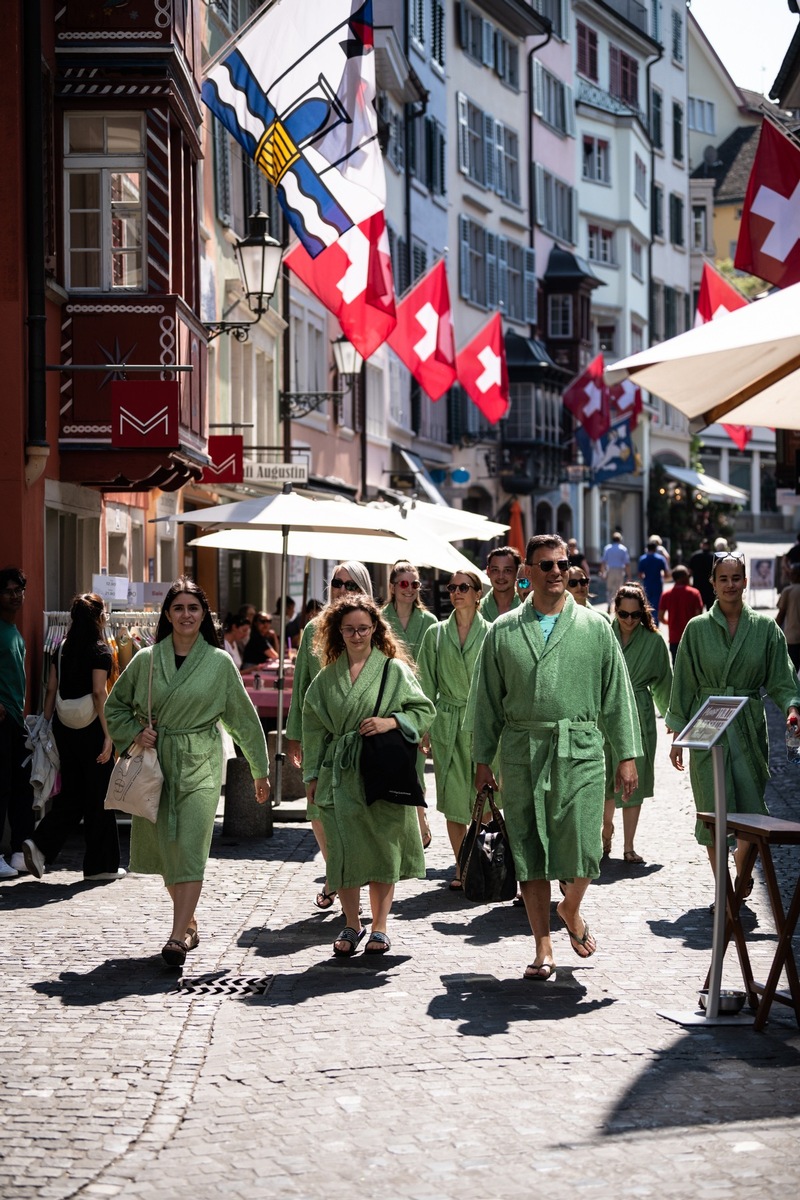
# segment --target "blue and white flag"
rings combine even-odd
[[[260,167],[275,188],[288,219],[312,259],[350,229],[385,208],[385,178],[383,161],[377,138],[372,0],[279,0],[249,27],[228,54],[211,68],[202,86],[202,99]]]
[[[616,423],[600,438],[596,440],[590,439],[583,427],[579,425],[576,430],[576,439],[585,463],[589,468],[589,478],[590,486],[597,485],[622,474],[635,472],[637,468],[636,458],[630,432],[630,422],[625,420]]]

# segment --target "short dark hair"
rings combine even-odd
[[[487,555],[487,568],[494,557],[501,556],[511,556],[517,569],[522,561],[522,557],[516,548],[508,545],[505,545],[494,549]]]
[[[525,559],[526,565],[531,565],[533,556],[536,550],[542,548],[551,549],[555,551],[561,549],[566,553],[567,547],[563,539],[557,534],[539,534],[530,537],[527,544]]]
[[[0,570],[0,590],[4,589],[10,581],[16,583],[20,588],[25,589],[27,585],[27,577],[21,569],[16,567],[7,567]]]
[[[677,564],[672,570],[673,581],[687,583],[690,577],[690,572],[688,568],[681,564]]]

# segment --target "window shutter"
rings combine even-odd
[[[458,139],[459,170],[465,174],[469,174],[469,131],[467,105],[467,96],[460,91],[457,95]]]
[[[410,285],[409,272],[409,248],[405,238],[399,237],[397,243],[398,275],[397,283],[398,291],[401,294],[405,292]]]
[[[484,19],[482,23],[483,64],[489,68],[493,68],[495,63],[495,53],[494,28],[490,21]]]
[[[544,90],[543,67],[539,60],[534,59],[534,85],[533,108],[535,114],[541,117],[544,111]]]
[[[486,280],[486,287],[485,294],[481,299],[484,306],[493,312],[498,307],[498,270],[497,249],[498,239],[496,234],[487,231],[485,238]]]
[[[495,144],[496,148],[494,189],[498,195],[508,198],[508,184],[506,168],[505,147],[505,128],[501,121],[495,121]]]
[[[536,163],[534,179],[535,219],[537,224],[544,226],[546,221],[545,206],[545,192],[544,169],[540,163]]]
[[[610,48],[610,55],[609,59],[610,69],[610,93],[617,98],[621,95],[621,75],[620,52],[618,48],[612,45]]]
[[[514,43],[510,43],[507,52],[507,73],[506,82],[516,90],[519,90],[519,47]]]
[[[507,67],[507,53],[508,43],[499,30],[496,31],[495,48],[495,69],[496,73],[501,79],[505,78]]]
[[[490,309],[497,308],[508,315],[509,306],[508,283],[508,240],[503,236],[498,236],[497,241],[497,296],[494,304],[489,304]]]
[[[565,85],[564,90],[565,122],[565,131],[568,136],[575,137],[576,133],[574,95],[572,87]]]
[[[484,158],[485,164],[483,181],[488,189],[493,189],[495,185],[496,172],[495,161],[495,141],[494,120],[489,114],[483,113],[484,139]]]
[[[523,288],[524,320],[532,325],[537,323],[537,289],[535,249],[528,247],[524,247],[524,269]]]
[[[231,171],[230,138],[226,127],[214,116],[215,168],[215,182],[217,217],[222,225],[230,226],[232,222]]]
[[[459,214],[459,295],[466,300],[470,299],[470,261],[469,222],[467,218]]]
[[[466,4],[462,1],[458,6],[458,22],[459,40],[461,48],[465,50],[469,49],[469,16]]]
[[[447,394],[448,428],[448,439],[451,444],[456,445],[460,442],[465,431],[463,415],[464,398],[460,386],[456,382]]]

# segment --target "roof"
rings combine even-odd
[[[543,342],[537,339],[524,337],[513,330],[507,330],[505,334],[505,345],[507,365],[510,382],[539,382],[554,375],[566,378],[570,376],[570,372],[558,366],[552,359]]]
[[[710,163],[703,161],[691,174],[691,178],[698,179],[713,178],[715,182],[714,197],[715,203],[733,202],[743,200],[752,168],[758,143],[759,125],[739,126],[717,147],[715,160]]]
[[[555,244],[551,249],[544,278],[548,282],[556,280],[565,281],[570,280],[575,281],[588,280],[592,286],[603,286],[603,281],[594,274],[586,261],[580,256]]]
[[[770,96],[784,106],[792,108],[798,106],[800,94],[800,23],[785,54],[779,72],[771,88]]]

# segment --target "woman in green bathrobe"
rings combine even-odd
[[[447,586],[454,609],[450,617],[427,631],[419,658],[420,684],[436,707],[436,717],[428,734],[433,754],[438,809],[446,817],[448,834],[457,864],[460,848],[472,815],[475,767],[472,757],[472,734],[462,728],[471,683],[479,652],[490,625],[478,612],[482,589],[479,577],[471,572],[455,572]],[[458,868],[449,885],[451,890],[460,891],[462,886]]]
[[[164,780],[156,824],[139,817],[132,817],[130,868],[132,872],[162,875],[173,904],[172,932],[161,953],[167,964],[180,967],[199,941],[196,916],[221,788],[222,756],[219,721],[241,748],[254,776],[255,799],[263,805],[269,797],[267,748],[260,721],[231,657],[220,648],[204,591],[188,577],[176,579],[164,599],[154,646],[138,652],[115,684],[105,704],[106,725],[120,755],[133,743],[156,748]],[[147,726],[149,674],[152,660],[152,711],[154,730]]]
[[[363,596],[343,599],[321,615],[315,647],[324,667],[309,686],[303,708],[303,763],[308,799],[321,812],[328,850],[328,883],[338,892],[347,924],[334,945],[335,955],[351,956],[366,933],[359,920],[359,888],[368,883],[373,924],[366,948],[370,953],[385,953],[391,945],[385,929],[397,880],[425,877],[424,855],[414,808],[379,800],[367,807],[360,770],[361,739],[398,728],[407,740],[417,745],[434,717],[435,709],[419,685],[376,604]],[[386,659],[389,665],[379,713],[375,713]]]
[[[610,853],[614,829],[614,808],[622,809],[624,840],[623,860],[631,864],[642,864],[644,860],[635,850],[634,841],[643,799],[654,795],[654,768],[657,740],[654,703],[662,717],[667,710],[672,682],[672,667],[668,649],[653,620],[652,611],[640,584],[625,584],[615,593],[612,629],[621,647],[634,693],[641,733],[643,752],[636,760],[638,785],[626,800],[613,790],[618,764],[610,746],[606,743],[606,792],[602,838],[604,855]]]
[[[424,637],[429,628],[437,623],[435,615],[422,604],[420,596],[421,582],[418,569],[406,560],[398,560],[391,568],[389,579],[389,602],[383,607],[383,614],[396,639],[405,649],[411,661],[416,664]],[[425,808],[417,807],[417,813],[424,850],[428,848],[432,836]],[[418,756],[418,775],[423,794],[425,790],[424,775],[425,756],[421,751]]]
[[[679,645],[666,724],[677,736],[710,695],[748,696],[748,703],[719,740],[723,750],[728,811],[766,814],[765,787],[770,776],[768,735],[761,691],[762,687],[787,718],[800,712],[798,680],[790,660],[785,637],[772,617],[754,612],[743,600],[747,582],[744,554],[726,551],[715,552],[711,579],[717,599],[709,611],[689,621]],[[690,779],[697,811],[714,811],[712,751],[691,750]],[[695,829],[696,840],[707,847],[713,870],[714,860],[710,831],[698,819]],[[673,745],[670,752],[671,763],[680,771],[684,770],[682,748]],[[735,853],[737,873],[748,845],[739,841]]]

